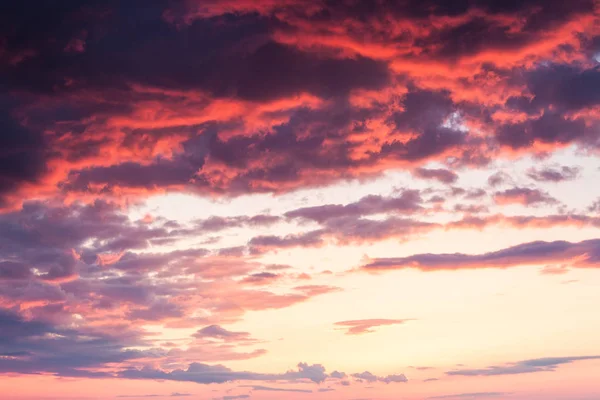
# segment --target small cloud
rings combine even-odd
[[[559,275],[568,273],[570,270],[568,265],[553,266],[549,265],[550,266],[545,266],[540,272],[541,274],[546,275]]]
[[[411,321],[411,319],[366,319],[362,320],[352,320],[336,322],[334,325],[344,327],[344,329],[347,329],[346,334],[349,335],[356,335],[360,334],[371,333],[375,331],[372,328],[383,326],[395,325],[402,324],[408,321]]]
[[[501,397],[506,396],[512,394],[508,392],[478,392],[476,393],[468,393],[454,394],[444,395],[438,396],[428,397],[428,399],[476,399],[483,398],[481,399],[496,397]]]
[[[386,377],[381,376],[377,376],[367,371],[360,373],[352,374],[352,378],[353,377],[360,381],[365,381],[371,383],[375,382],[394,383],[404,383],[409,381],[404,374],[390,375],[384,376]]]
[[[238,387],[245,388],[250,388],[255,391],[262,391],[283,392],[288,392],[309,393],[313,393],[313,391],[311,390],[302,389],[288,388],[282,388],[270,387],[259,385],[242,385]]]

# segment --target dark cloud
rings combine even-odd
[[[415,136],[406,141],[394,140],[383,145],[381,149],[382,155],[405,161],[414,161],[426,159],[443,153],[466,143],[467,139],[467,134],[461,130],[445,126],[446,119],[452,116],[458,109],[451,99],[448,91],[432,91],[413,89],[406,94],[401,102],[403,110],[393,114],[391,119],[399,133],[411,133]]]
[[[0,98],[0,208],[7,206],[9,201],[5,197],[18,189],[25,183],[34,184],[38,182],[47,170],[46,164],[49,154],[46,140],[42,132],[25,127],[14,114],[13,106],[6,98]]]
[[[578,110],[583,108],[592,107],[600,103],[600,95],[597,93],[600,88],[600,68],[597,66],[585,70],[574,65],[556,64],[543,65],[532,71],[529,71],[526,75],[527,82],[529,89],[533,95],[531,105],[537,108],[546,107],[552,105],[565,110]]]
[[[74,80],[76,88],[109,86],[118,88],[132,82],[153,86],[176,89],[196,88],[206,90],[218,96],[236,96],[250,100],[265,100],[287,96],[301,92],[310,92],[326,97],[342,95],[355,88],[377,88],[387,83],[389,76],[386,64],[362,57],[346,58],[321,56],[268,40],[268,19],[249,15],[230,15],[209,19],[199,19],[190,24],[174,25],[164,18],[165,11],[178,12],[168,0],[155,0],[141,12],[135,8],[111,1],[105,3],[93,1],[85,4],[69,1],[59,9],[48,11],[57,22],[36,25],[26,7],[13,6],[4,14],[7,30],[14,29],[6,38],[9,56],[16,57],[20,51],[31,55],[5,68],[11,86],[47,92],[74,89],[65,85],[65,79]],[[64,51],[75,40],[80,41],[79,52]]]
[[[211,2],[201,7],[192,2],[153,0],[142,10],[116,1],[66,1],[60,7],[28,1],[5,7],[1,18],[0,81],[8,90],[0,122],[3,131],[0,158],[0,193],[4,193],[4,207],[20,203],[24,197],[10,192],[25,189],[48,196],[81,193],[94,197],[134,195],[168,189],[234,195],[252,192],[280,192],[352,178],[373,176],[396,166],[416,171],[417,175],[450,183],[456,179],[453,173],[420,169],[429,158],[455,166],[485,165],[499,152],[488,132],[504,147],[527,149],[537,143],[559,146],[575,142],[597,147],[596,116],[573,113],[597,104],[598,67],[582,62],[560,63],[579,51],[592,51],[597,40],[582,29],[576,36],[561,29],[569,23],[591,23],[582,17],[593,15],[594,1],[578,0],[566,7],[562,2],[530,0],[521,3],[467,0],[448,5],[437,1],[313,2],[309,8],[296,1],[260,4]],[[508,113],[525,112],[529,118],[493,119],[501,107]],[[531,48],[548,48],[547,52],[524,63],[521,53],[532,53]],[[468,58],[468,72],[455,71],[456,62]],[[548,31],[565,38],[559,43],[548,43]],[[498,93],[512,93],[519,89],[524,95],[505,99]],[[401,34],[391,26],[406,26]]]
[[[510,123],[500,126],[496,131],[496,138],[501,144],[515,149],[531,147],[537,142],[544,144],[552,144],[565,145],[577,140],[583,139],[586,134],[586,124],[584,119],[580,118],[569,118],[560,113],[549,111],[543,113],[540,117],[528,120],[524,122]]]

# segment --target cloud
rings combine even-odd
[[[442,183],[449,184],[455,183],[458,179],[458,175],[450,170],[444,169],[434,169],[418,168],[412,173],[417,177],[424,179],[431,179],[436,180]]]
[[[410,320],[386,319],[366,319],[362,320],[352,320],[336,322],[335,325],[337,326],[341,326],[347,329],[346,334],[349,335],[354,335],[374,332],[373,328],[392,325],[402,324]]]
[[[302,208],[287,212],[285,216],[289,218],[300,218],[314,221],[322,223],[334,218],[355,217],[359,217],[381,213],[385,213],[412,214],[421,210],[421,204],[422,200],[420,194],[417,190],[403,190],[399,196],[395,197],[385,197],[377,195],[371,195],[363,197],[359,201],[345,205],[333,204]]]
[[[206,338],[217,339],[227,341],[245,341],[252,340],[248,337],[251,335],[247,332],[235,332],[229,331],[225,329],[218,325],[211,325],[201,329],[196,332],[193,336],[197,338]]]
[[[363,371],[365,372],[352,374],[351,376],[360,381],[365,381],[369,383],[378,382],[383,382],[387,384],[392,383],[404,383],[409,381],[404,374],[393,375],[381,376],[377,376],[367,371]]]
[[[314,391],[305,389],[284,388],[280,388],[270,387],[258,385],[243,385],[238,387],[249,388],[250,388],[255,391],[263,391],[282,392],[286,392],[307,393],[311,393]]]
[[[322,383],[327,377],[324,366],[318,364],[310,365],[303,363],[298,363],[298,370],[293,370],[280,374],[271,374],[248,372],[244,371],[240,372],[234,371],[221,365],[211,365],[196,363],[191,363],[186,370],[178,369],[168,372],[148,367],[140,369],[127,369],[119,372],[119,376],[123,378],[134,379],[147,379],[168,380],[199,383],[203,384],[214,383],[221,383],[233,381],[268,381],[291,380],[309,380],[315,383]]]
[[[443,395],[439,396],[427,397],[430,399],[469,399],[488,398],[503,397],[512,394],[508,392],[476,392],[474,393],[467,393],[455,394]]]
[[[47,322],[26,319],[15,313],[0,308],[0,353],[13,355],[6,358],[0,356],[0,371],[21,373],[26,374],[44,372],[60,376],[83,377],[107,377],[111,374],[87,369],[110,363],[121,363],[131,360],[156,357],[158,354],[152,351],[130,350],[126,346],[143,345],[144,341],[136,337],[126,336],[120,337],[117,331],[111,335],[87,329],[59,328]]]
[[[503,172],[497,172],[490,176],[489,177],[487,181],[490,186],[494,187],[508,183],[512,183],[513,181],[511,177],[507,174]]]
[[[450,183],[454,166],[483,166],[492,159],[521,151],[538,151],[540,144],[548,152],[570,143],[597,149],[597,116],[592,111],[597,102],[598,68],[590,57],[597,52],[593,27],[597,20],[594,0],[578,0],[568,7],[558,1],[529,0],[515,6],[477,0],[451,5],[423,5],[413,0],[397,5],[378,3],[365,7],[363,2],[335,2],[267,1],[257,5],[220,0],[204,5],[157,0],[142,13],[111,0],[102,5],[71,2],[58,9],[40,5],[44,21],[32,22],[28,6],[12,5],[2,16],[0,36],[4,38],[0,63],[7,92],[2,99],[2,127],[0,193],[3,209],[18,207],[24,199],[67,197],[128,199],[169,190],[226,196],[260,192],[278,193],[350,179],[372,177],[394,167]],[[428,161],[437,161],[448,167],[433,170],[422,167]],[[393,27],[402,26],[410,35],[399,37]],[[189,52],[190,42],[199,51]]]
[[[555,182],[568,181],[576,179],[579,175],[581,169],[578,167],[563,166],[559,168],[555,168],[549,167],[541,169],[537,169],[533,168],[528,171],[527,175],[532,179],[539,182]]]
[[[500,208],[509,204],[546,207],[560,205],[544,188],[527,187],[515,180],[521,174],[541,185],[576,180],[583,168],[550,164],[523,171],[493,174],[486,188],[457,188],[458,173],[479,173],[523,157],[547,157],[568,146],[591,155],[600,148],[598,41],[598,3],[592,0],[457,1],[449,2],[421,1],[186,1],[154,0],[141,10],[116,1],[64,1],[56,8],[49,3],[11,2],[0,17],[0,175],[0,372],[87,378],[125,377],[206,383],[248,380],[253,382],[296,381],[348,383],[344,372],[327,373],[322,365],[299,364],[295,370],[270,374],[236,370],[209,364],[263,356],[250,332],[225,329],[251,311],[280,310],[342,289],[330,282],[336,275],[312,274],[314,285],[298,285],[301,272],[263,264],[274,252],[287,253],[289,249],[369,244],[388,239],[405,240],[436,230],[502,228],[599,227],[598,204],[581,213],[519,215],[487,214],[488,194]],[[131,212],[153,194],[187,193],[219,201],[259,193],[276,195],[338,183],[363,184],[390,171],[432,181],[384,194],[353,193],[350,200],[311,201],[290,210],[244,215],[211,215],[209,209],[200,220],[172,221],[156,216],[133,221]],[[547,266],[546,272],[598,267],[598,242],[534,242],[483,254],[426,254],[369,260],[362,270],[504,268],[528,264]],[[363,333],[404,320],[338,321],[350,333]],[[166,344],[151,333],[161,329],[183,329],[192,335]],[[356,379],[402,383],[404,375],[380,377],[364,372]],[[554,368],[517,364],[497,368]]]
[[[333,378],[338,379],[342,379],[346,377],[347,376],[344,372],[334,371],[329,375]]]
[[[446,372],[447,375],[464,376],[487,376],[523,374],[539,372],[553,372],[561,365],[568,364],[579,361],[592,360],[600,359],[600,356],[579,356],[577,357],[552,357],[526,360],[499,366],[492,366],[481,369],[471,369],[455,370]]]
[[[118,398],[142,398],[163,397],[189,397],[193,395],[188,393],[182,393],[174,392],[168,395],[153,394],[141,395],[121,395],[115,396]]]
[[[458,253],[450,254],[419,254],[407,257],[397,258],[378,258],[361,267],[364,270],[372,272],[398,269],[415,268],[425,271],[454,270],[481,268],[502,268],[517,267],[523,265],[537,265],[551,263],[567,263],[572,266],[581,268],[592,267],[597,267],[600,260],[600,240],[595,239],[574,243],[563,241],[545,242],[541,241],[526,243],[496,251],[477,255],[470,255]]]
[[[193,382],[201,384],[220,383],[239,381],[249,381],[276,382],[280,381],[295,382],[307,381],[319,384],[329,379],[342,379],[347,375],[335,371],[330,375],[326,373],[325,367],[319,364],[310,365],[306,363],[299,363],[296,370],[290,370],[281,374],[258,373],[246,371],[234,371],[222,365],[211,365],[199,363],[190,363],[187,369],[176,369],[167,371],[147,366],[140,369],[136,368],[127,368],[118,372],[117,377],[132,379],[146,379],[188,382]],[[364,380],[371,382],[378,382],[389,383],[408,382],[405,374],[393,374],[385,376],[376,376],[366,371],[365,372],[351,375],[357,379]],[[248,387],[258,390],[299,391],[299,390],[265,388],[261,385],[247,385],[242,387]],[[345,385],[346,380],[340,382]],[[307,392],[313,392],[310,390],[303,390]]]
[[[1,110],[0,115],[0,146],[1,150],[0,155],[0,208],[7,207],[11,193],[26,183],[37,183],[42,178],[48,167],[46,163],[49,156],[46,139],[41,131],[25,127],[11,112],[16,105],[0,97]]]
[[[538,189],[533,189],[521,187],[515,187],[502,191],[496,192],[493,196],[496,203],[500,205],[513,204],[518,204],[526,206],[532,205],[543,204],[551,205],[557,203],[557,200],[546,193]]]
[[[577,140],[583,139],[586,134],[586,126],[585,121],[581,118],[572,118],[566,117],[562,114],[548,111],[543,113],[540,117],[531,119],[524,122],[510,123],[500,126],[496,132],[496,139],[503,145],[516,149],[529,147],[533,147],[535,143],[565,145],[569,144]]]

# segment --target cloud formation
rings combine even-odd
[[[454,1],[416,0],[150,1],[142,9],[114,0],[64,0],[59,3],[26,0],[5,5],[0,14],[0,253],[0,373],[85,378],[144,379],[204,383],[248,381],[252,390],[326,393],[329,387],[315,390],[264,386],[274,382],[334,383],[341,393],[352,379],[377,384],[407,382],[404,374],[326,372],[324,365],[300,363],[295,369],[274,374],[233,369],[226,363],[269,355],[272,347],[245,328],[234,328],[248,313],[284,309],[344,291],[337,284],[345,265],[319,266],[339,259],[315,253],[352,246],[392,246],[430,233],[498,229],[600,228],[600,203],[591,200],[582,207],[564,203],[560,185],[586,186],[590,166],[568,154],[597,155],[600,150],[600,31],[600,4],[595,0]],[[358,270],[372,272],[408,268],[426,271],[543,266],[545,274],[600,266],[600,240],[534,242],[482,253],[420,254],[369,259]],[[597,356],[531,360],[480,369],[457,369],[448,375],[481,376],[552,371],[565,364]],[[407,322],[401,319],[367,319],[333,322],[349,336]],[[149,198],[164,193],[175,221],[150,206],[147,215],[133,217]],[[170,196],[184,193],[199,197],[212,206],[186,209]],[[290,266],[298,249],[305,250],[311,271]],[[264,202],[250,214],[233,202]],[[163,341],[157,333],[168,330],[183,336]],[[461,398],[502,395],[489,392],[452,395]],[[320,197],[310,190],[326,186],[333,188]],[[227,395],[222,399],[248,398],[249,394]]]
[[[501,5],[495,1],[473,0],[450,6],[435,2],[406,1],[400,6],[385,2],[268,1],[261,5],[220,0],[201,7],[193,1],[180,4],[157,0],[142,13],[111,0],[105,3],[68,1],[58,10],[42,4],[36,10],[46,21],[35,23],[26,4],[7,7],[2,18],[1,80],[9,92],[3,98],[0,190],[3,208],[14,208],[33,192],[42,197],[136,197],[149,193],[177,190],[230,196],[253,192],[278,192],[377,175],[390,168],[407,168],[420,177],[450,183],[457,177],[449,168],[428,169],[423,163],[434,160],[452,166],[475,167],[516,151],[552,150],[571,144],[596,150],[598,116],[591,111],[598,103],[595,29],[597,4],[594,0],[579,0],[567,7],[557,1],[528,0],[519,5]],[[397,34],[392,27],[403,26],[404,35]],[[189,42],[198,51],[189,52]]]

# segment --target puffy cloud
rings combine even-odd
[[[559,168],[546,167],[548,168],[538,169],[532,168],[527,172],[527,176],[536,181],[541,182],[557,182],[574,180],[578,177],[580,172],[580,167],[575,167],[563,166]]]
[[[441,182],[446,184],[450,184],[455,183],[458,179],[458,175],[452,171],[445,169],[434,169],[418,168],[413,172],[416,177],[424,179],[430,179],[437,180]]]
[[[499,186],[507,183],[512,182],[512,178],[507,174],[503,172],[496,172],[488,178],[488,184],[493,187]]]
[[[526,206],[540,204],[556,204],[557,200],[552,197],[548,194],[538,189],[534,189],[522,187],[515,187],[494,193],[494,199],[496,203],[501,205],[514,203],[524,205]]]
[[[318,364],[310,365],[303,363],[299,363],[297,371],[291,370],[281,374],[271,374],[248,372],[244,371],[240,372],[234,371],[221,365],[209,365],[197,363],[193,363],[185,370],[178,369],[168,372],[147,367],[140,370],[136,369],[128,369],[124,370],[119,373],[121,377],[133,379],[158,379],[165,380],[186,381],[206,384],[211,383],[220,383],[232,381],[269,381],[292,380],[309,380],[315,383],[322,383],[327,377],[324,366]]]
[[[342,379],[346,377],[347,375],[343,372],[338,371],[334,371],[329,375],[333,378],[338,379]]]
[[[409,381],[404,374],[383,376],[377,376],[367,371],[364,372],[352,374],[352,376],[358,380],[365,381],[371,383],[375,382],[394,383],[404,383]]]

